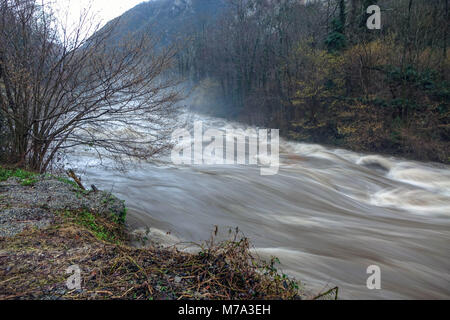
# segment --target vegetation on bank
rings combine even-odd
[[[249,253],[247,240],[223,243],[212,247],[206,247],[197,254],[182,253],[174,249],[162,249],[155,247],[139,249],[102,240],[87,228],[80,224],[60,223],[41,231],[31,230],[13,238],[0,240],[0,247],[2,266],[0,270],[0,299],[136,299],[140,300],[183,299],[300,299],[300,292],[296,282],[280,274],[275,268],[273,263],[265,264],[256,259]],[[74,264],[79,265],[82,271],[82,290],[69,290],[66,286],[67,276],[64,271]]]
[[[131,246],[132,238],[127,231],[123,220],[127,210],[120,206],[103,207],[116,200],[113,196],[96,191],[101,200],[91,203],[94,191],[85,191],[65,178],[38,175],[20,170],[7,170],[0,167],[0,214],[6,214],[18,206],[31,210],[35,207],[53,212],[55,217],[49,226],[39,229],[32,224],[14,237],[0,238],[0,299],[137,299],[142,300],[165,299],[290,299],[313,298],[306,296],[298,282],[277,270],[278,258],[265,263],[251,252],[249,240],[230,232],[230,241],[216,243],[214,237],[198,247],[197,253],[187,253],[174,248],[163,248],[154,244],[140,250]],[[20,194],[30,192],[36,197],[45,190],[45,198],[57,198],[53,190],[61,191],[63,185],[67,186],[65,198],[86,199],[82,209],[74,204],[72,208],[57,206],[53,203],[45,204],[27,202]],[[66,285],[67,278],[66,269],[73,265],[81,267],[82,290],[69,290]],[[335,289],[318,298],[338,297]],[[20,182],[31,178],[36,180],[34,187]]]
[[[5,181],[7,181],[9,178],[14,177],[20,180],[21,184],[24,186],[29,186],[33,184],[37,181],[35,178],[37,175],[35,173],[21,169],[7,169],[0,166],[0,182]]]
[[[200,87],[199,94],[194,103],[204,111],[266,127],[279,128],[284,136],[301,141],[333,145],[358,151],[389,153],[418,159],[450,163],[450,78],[450,55],[448,49],[449,13],[447,0],[336,0],[314,1],[304,6],[300,1],[284,0],[280,1],[238,0],[232,2],[220,18],[199,29],[187,49],[179,54],[179,71]],[[381,30],[368,30],[366,23],[370,15],[366,11],[371,4],[381,7]]]

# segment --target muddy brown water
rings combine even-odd
[[[238,227],[250,240],[262,258],[279,257],[282,271],[299,279],[309,290],[320,291],[327,287],[339,286],[341,299],[450,299],[450,166],[417,162],[375,155],[367,155],[315,145],[284,141],[280,141],[281,168],[276,176],[261,176],[259,168],[252,166],[174,166],[169,161],[142,165],[125,173],[99,166],[95,156],[80,151],[70,160],[71,165],[83,173],[85,182],[112,192],[126,201],[129,208],[128,223],[132,230],[144,230],[150,228],[152,235],[169,244],[179,241],[207,241],[216,225],[225,233],[230,228]],[[381,290],[369,290],[366,285],[367,269],[371,264],[381,267]],[[242,127],[219,119],[204,118],[209,127],[219,129]]]

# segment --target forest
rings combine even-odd
[[[198,110],[256,125],[279,128],[283,136],[295,140],[336,146],[363,152],[379,152],[428,161],[449,162],[449,70],[450,62],[447,48],[448,28],[448,0],[330,0],[326,1],[264,0],[230,0],[220,15],[203,21],[188,38],[178,56],[178,71],[196,86],[197,97],[192,100]],[[381,29],[370,30],[367,26],[367,21],[371,15],[366,11],[371,4],[381,7]]]

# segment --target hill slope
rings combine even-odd
[[[217,16],[226,6],[226,0],[214,0],[210,1],[200,0],[154,0],[152,1],[144,2],[126,12],[121,16],[109,22],[103,29],[110,27],[112,24],[117,23],[115,31],[115,40],[120,41],[123,37],[137,36],[143,33],[150,33],[161,39],[163,45],[181,37],[182,38],[190,32],[201,26],[205,25],[209,21]]]

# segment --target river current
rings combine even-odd
[[[223,234],[231,228],[238,228],[252,243],[257,254],[266,259],[276,255],[281,262],[280,268],[286,273],[297,278],[312,293],[336,286],[340,286],[340,298],[348,299],[450,299],[450,166],[412,161],[378,155],[368,155],[316,145],[280,140],[280,168],[277,175],[261,176],[259,167],[240,165],[173,165],[168,159],[133,167],[124,174],[109,166],[100,166],[94,154],[82,151],[68,159],[71,167],[81,173],[86,184],[95,184],[98,188],[112,192],[125,201],[129,209],[127,222],[131,230],[150,230],[152,236],[167,244],[182,242],[200,242],[209,239],[216,225]],[[367,267],[377,265],[381,270],[381,290],[369,290],[366,285]],[[219,129],[242,128],[246,129],[244,125],[214,118],[198,117],[210,128]]]

